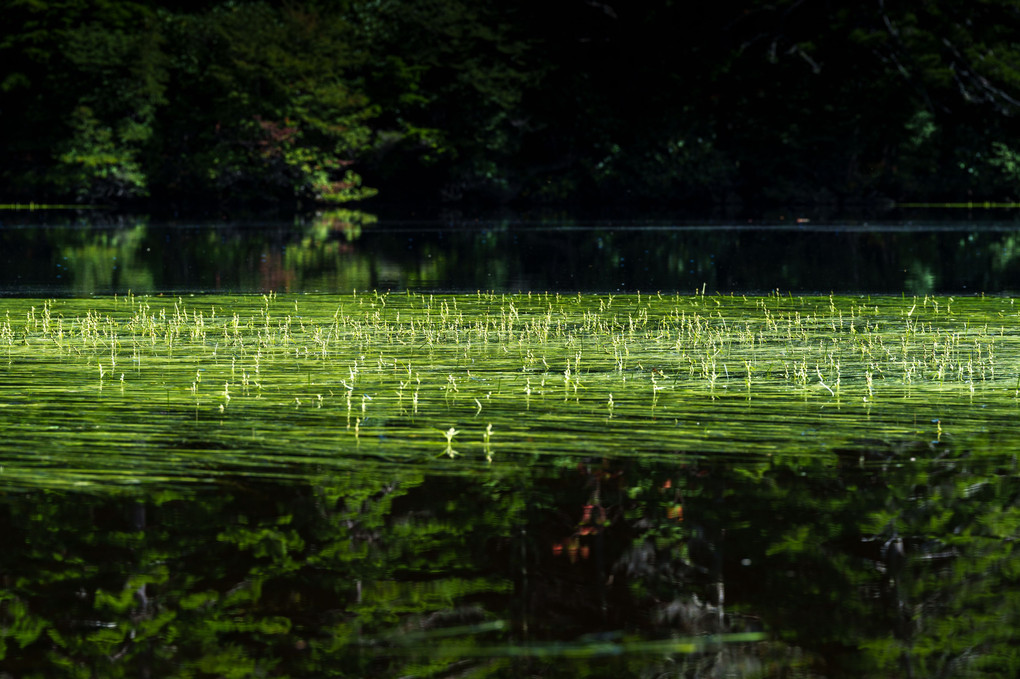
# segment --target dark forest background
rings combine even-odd
[[[1020,197],[1020,0],[948,0],[908,3],[879,0],[765,0],[648,3],[587,0],[419,0],[164,2],[3,0],[0,42],[0,200],[187,207],[264,204],[293,208],[372,197],[391,203],[451,203],[516,206],[778,204],[846,205],[872,202],[1013,200]]]

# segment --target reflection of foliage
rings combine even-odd
[[[873,448],[864,466],[854,458],[778,458],[770,463],[575,462],[565,457],[552,470],[520,464],[513,472],[446,477],[382,466],[325,475],[312,482],[243,483],[205,492],[153,491],[148,497],[68,495],[36,492],[6,495],[0,503],[0,567],[6,575],[0,594],[0,653],[6,670],[20,677],[179,675],[393,676],[471,668],[481,676],[518,676],[525,670],[544,676],[611,676],[677,669],[699,673],[728,670],[772,677],[810,669],[813,676],[1010,674],[1017,669],[1009,645],[1020,607],[1016,581],[1017,482],[1005,470],[953,455],[923,461],[927,446]],[[706,654],[597,656],[620,639],[654,639],[763,628],[775,637],[768,646],[735,645]],[[553,657],[514,657],[524,637]],[[542,644],[580,640],[567,657]],[[579,542],[575,558],[556,549],[566,536]],[[904,546],[902,557],[888,547],[898,537]]]
[[[918,260],[911,263],[904,284],[905,290],[910,293],[923,295],[932,293],[935,289],[935,274],[921,261]]]
[[[1003,469],[990,469],[990,473],[976,472],[972,459],[956,459],[925,472],[907,468],[894,473],[886,506],[872,513],[864,530],[871,530],[883,547],[880,557],[892,636],[870,640],[867,645],[883,674],[903,667],[922,676],[1013,675],[1020,665],[1016,655],[1005,647],[1013,640],[1009,632],[1020,619],[1020,595],[1015,591],[1017,550],[1015,538],[1020,527],[1017,479]],[[973,440],[969,443],[991,450],[997,443]]]
[[[196,229],[148,226],[145,235],[130,238],[135,254],[125,251],[87,258],[92,263],[71,281],[64,268],[65,248],[71,245],[79,258],[89,242],[101,250],[119,238],[108,228],[55,227],[44,230],[0,230],[0,248],[25,255],[10,259],[5,274],[13,285],[38,284],[64,286],[81,293],[136,290],[331,291],[356,289],[451,288],[466,290],[581,289],[701,290],[752,290],[756,289],[910,291],[918,293],[1010,290],[1020,285],[1020,242],[1010,231],[816,232],[679,230],[675,231],[595,229],[585,232],[489,224],[481,229],[432,229],[415,232],[374,227],[376,215],[354,210],[331,210],[290,223],[265,227],[219,224]]]
[[[59,252],[61,260],[59,266],[71,276],[74,290],[80,294],[90,294],[95,292],[122,289],[142,292],[153,289],[153,273],[139,261],[142,247],[148,234],[146,225],[138,224],[132,228],[106,232],[91,233],[80,231],[75,234],[81,237],[74,242],[65,244]]]
[[[375,215],[358,210],[342,209],[334,209],[317,213],[309,219],[306,227],[306,232],[316,244],[326,241],[331,233],[341,233],[347,242],[356,240],[361,236],[363,228],[377,223],[378,219]]]

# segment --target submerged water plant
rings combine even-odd
[[[597,657],[604,676],[714,671],[724,656],[745,668],[764,667],[763,647],[820,668],[817,658],[856,658],[869,676],[893,674],[907,662],[937,662],[947,675],[1007,656],[1015,606],[1017,417],[1020,356],[1013,300],[1002,298],[943,298],[626,295],[429,295],[359,293],[341,296],[134,297],[3,301],[0,316],[0,482],[8,542],[1,641],[9,658],[110,662],[212,667],[190,659],[240,647],[278,669],[281,649],[295,662],[385,667],[392,656],[408,660],[399,675],[422,674],[422,667],[463,670],[519,657],[533,674],[538,662]]]
[[[0,429],[5,441],[3,484],[79,485],[138,482],[156,479],[211,480],[226,467],[274,476],[350,464],[358,459],[383,458],[467,466],[528,455],[550,460],[596,454],[652,456],[665,459],[723,455],[761,461],[777,455],[842,456],[878,443],[920,444],[937,455],[974,432],[1005,436],[993,424],[1015,416],[1020,378],[1020,339],[1014,329],[1019,311],[1010,298],[943,298],[742,296],[497,294],[433,295],[373,293],[334,296],[197,296],[172,298],[127,296],[74,300],[9,299],[0,313]],[[438,428],[447,440],[440,463],[425,431]]]

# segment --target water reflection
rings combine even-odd
[[[510,220],[455,224],[378,222],[372,214],[340,209],[289,223],[251,224],[157,224],[128,219],[110,224],[92,222],[20,227],[9,223],[0,228],[0,293],[78,295],[101,293],[194,291],[255,292],[348,291],[358,289],[681,291],[754,291],[912,293],[1003,292],[1020,288],[1020,245],[1012,226],[834,227],[635,226],[607,223],[524,224]]]
[[[306,482],[281,484],[228,478],[213,492],[157,489],[146,495],[94,495],[24,491],[0,496],[0,642],[9,676],[52,676],[56,667],[73,667],[96,676],[167,676],[180,674],[325,676],[340,667],[345,676],[386,676],[473,671],[475,676],[707,676],[951,676],[1012,674],[1012,634],[1020,609],[1015,535],[1020,527],[1015,459],[938,454],[919,444],[848,450],[835,465],[820,458],[777,460],[735,467],[705,461],[681,463],[590,459],[540,467],[520,463],[468,475],[435,475],[398,466],[309,475]]]

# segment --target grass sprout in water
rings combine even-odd
[[[322,474],[362,463],[409,464],[452,473],[589,456],[643,456],[667,460],[718,455],[760,464],[781,455],[868,460],[869,449],[891,445],[905,452],[900,462],[951,455],[971,437],[1006,438],[1020,399],[1019,309],[1007,298],[946,298],[623,295],[496,294],[444,295],[358,293],[341,296],[270,295],[6,300],[0,314],[0,483],[7,487],[96,487],[217,482],[236,474],[282,478]]]

